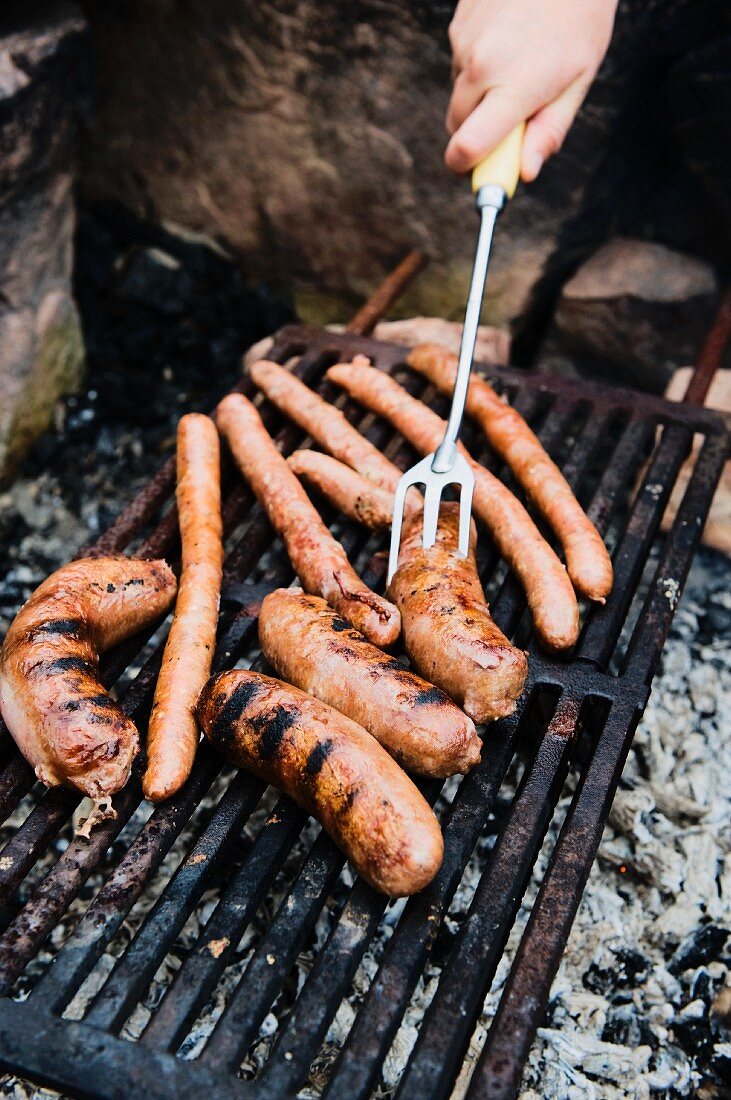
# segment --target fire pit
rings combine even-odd
[[[590,1080],[604,1057],[629,1058],[640,1097],[652,1042],[612,993],[653,961],[598,949],[587,966],[570,952],[562,976],[584,982],[584,1007],[560,992],[545,1020],[551,988],[701,532],[728,445],[723,419],[698,407],[593,385],[492,368],[487,373],[528,419],[563,469],[612,549],[618,582],[606,606],[586,610],[584,630],[571,660],[550,660],[532,643],[521,592],[484,538],[479,566],[500,628],[532,651],[530,682],[518,713],[490,728],[482,765],[464,779],[422,785],[443,821],[445,863],[429,889],[406,902],[390,903],[352,876],[336,848],[294,805],[227,767],[204,746],[184,791],[153,811],[141,801],[138,778],[115,800],[119,817],[96,828],[90,842],[73,838],[71,820],[78,800],[72,792],[43,792],[4,734],[0,803],[6,822],[0,869],[5,922],[0,937],[0,1060],[8,1070],[83,1097],[186,1096],[202,1088],[233,1097],[414,1095],[514,1097],[537,1031],[547,1058],[535,1047],[526,1079],[537,1095],[565,1095],[566,1081]],[[216,667],[257,661],[256,615],[262,592],[292,579],[288,560],[247,491],[229,468],[224,478],[227,557]],[[330,362],[362,352],[421,394],[422,383],[404,367],[404,350],[363,337],[292,326],[280,330],[271,355],[331,398],[321,374]],[[89,551],[175,554],[176,522],[169,505],[175,472],[169,460]],[[616,806],[597,873],[652,881],[651,858],[627,838],[643,823],[646,772],[678,742],[650,743],[635,759]],[[159,632],[113,652],[105,670],[129,714],[146,718],[163,640]],[[383,540],[328,516],[369,585],[383,583]],[[695,432],[704,439],[682,507],[668,537],[658,535],[662,512]],[[679,943],[665,970],[682,986],[682,974],[709,949],[696,927],[722,928],[710,911],[711,922],[679,925]],[[403,466],[414,457],[385,427],[346,402],[345,413]],[[697,802],[687,793],[674,803],[669,784],[665,791],[668,820],[697,820]],[[264,405],[266,422],[287,452],[302,438]],[[602,1029],[562,1027],[560,1014],[579,1021],[593,1010],[606,1014]],[[638,468],[648,462],[638,493],[631,493]],[[672,646],[683,636],[687,611],[679,619]],[[714,367],[710,345],[701,365]],[[603,894],[624,896],[613,882]],[[700,374],[692,395],[703,399]],[[253,391],[245,377],[236,388]]]

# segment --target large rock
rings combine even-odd
[[[662,393],[672,373],[680,366],[693,361],[714,314],[720,292],[712,267],[700,260],[653,243],[619,238],[608,243],[594,254],[564,287],[554,318],[558,339],[573,356],[578,355],[592,371],[611,376],[615,381]]]
[[[56,3],[22,11],[22,24],[0,37],[0,241],[0,481],[7,479],[28,446],[48,426],[56,399],[78,386],[83,370],[83,348],[78,317],[71,293],[74,210],[72,190],[76,157],[79,107],[88,101],[86,27],[79,10],[70,4]]]
[[[252,0],[217,0],[184,6],[165,0],[120,4],[88,0],[85,7],[93,33],[100,87],[100,113],[84,174],[86,192],[95,199],[116,199],[145,215],[174,221],[222,238],[242,253],[247,270],[293,287],[301,315],[313,321],[344,320],[409,248],[418,247],[432,255],[432,263],[400,305],[403,313],[462,317],[477,228],[468,182],[454,178],[443,166],[444,118],[450,87],[447,29],[454,5],[443,0],[366,0],[356,5],[327,0],[283,0],[271,5]],[[646,0],[624,0],[612,50],[562,153],[545,168],[537,184],[521,191],[502,216],[495,241],[485,320],[501,326],[521,312],[547,258],[559,249],[569,223],[597,199],[592,180],[605,155],[648,39]],[[579,231],[586,251],[605,234],[607,211]],[[605,191],[617,202],[621,195],[605,182]]]

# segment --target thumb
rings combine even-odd
[[[527,183],[532,182],[538,175],[545,161],[562,147],[563,142],[585,96],[588,86],[585,82],[576,81],[565,90],[559,97],[536,113],[527,124],[524,139],[521,164],[521,179]]]

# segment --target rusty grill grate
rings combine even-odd
[[[606,606],[585,609],[583,632],[571,660],[552,660],[533,647],[521,592],[482,533],[479,565],[500,628],[532,650],[529,683],[519,712],[489,729],[482,764],[437,803],[445,835],[445,864],[427,891],[396,907],[344,872],[342,855],[287,798],[276,799],[251,777],[232,773],[204,744],[191,779],[180,795],[147,816],[136,777],[115,800],[119,817],[95,830],[90,843],[72,839],[71,817],[78,800],[73,791],[42,791],[4,729],[0,747],[0,810],[18,824],[0,853],[0,1065],[74,1095],[107,1098],[192,1096],[207,1087],[218,1097],[279,1098],[297,1094],[318,1058],[326,1068],[326,1097],[366,1098],[378,1087],[381,1069],[427,964],[437,933],[490,819],[497,836],[458,933],[441,960],[441,975],[396,1093],[400,1097],[448,1097],[453,1087],[570,767],[576,774],[576,787],[470,1084],[468,1096],[513,1097],[548,995],[724,460],[728,442],[723,419],[708,411],[633,393],[506,370],[486,372],[535,427],[613,548],[617,584]],[[230,468],[224,476],[227,558],[216,668],[229,667],[255,651],[257,600],[263,591],[292,581],[292,568],[249,492]],[[291,326],[278,334],[272,355],[333,400],[339,396],[321,380],[326,365],[361,351],[421,394],[423,383],[403,367],[404,350],[360,337]],[[172,459],[88,553],[129,550],[135,554],[176,556]],[[105,669],[127,712],[145,725],[162,644],[160,636],[135,639],[110,655]],[[391,926],[376,973],[364,980],[343,1048],[323,1054],[328,1028],[353,984],[359,965],[384,920]],[[371,585],[383,584],[385,541],[335,519],[335,531]],[[659,536],[660,519],[695,432],[704,440],[671,533]],[[373,441],[404,466],[414,457],[385,425],[347,402],[343,407]],[[275,1003],[280,1026],[265,1063],[253,1081],[240,1068]],[[517,751],[525,766],[517,793],[495,818],[501,784]],[[265,404],[263,415],[286,451],[301,443],[301,435]],[[236,969],[237,948],[246,932],[254,948],[243,973]],[[165,965],[172,976],[153,1004],[150,983]],[[208,1011],[208,1037],[191,1050],[190,1033]],[[120,1034],[145,1001],[137,1042]],[[297,988],[294,965],[304,949],[312,964]],[[432,803],[438,800],[441,782],[421,785]],[[192,947],[179,947],[184,930]],[[640,488],[631,493],[644,462]],[[475,434],[466,443],[480,451]]]

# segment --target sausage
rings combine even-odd
[[[492,620],[477,571],[475,556],[476,533],[473,522],[470,550],[466,558],[458,555],[459,503],[447,502],[442,505],[435,544],[427,550],[422,545],[422,516],[418,514],[405,518],[398,565],[388,591],[401,612],[404,646],[413,665],[420,673],[458,702],[475,722],[482,723],[512,714],[523,689],[527,673],[526,654],[512,646]]]
[[[177,431],[177,484],[176,497],[182,547],[182,568],[173,620],[164,651],[162,665],[157,683],[147,736],[147,765],[143,780],[144,797],[156,802],[166,799],[178,791],[190,775],[199,739],[194,710],[200,691],[210,675],[218,619],[223,559],[220,482],[220,450],[217,429],[208,416],[190,413],[180,420]]]
[[[418,789],[373,737],[356,723],[320,701],[276,679],[250,671],[230,671],[213,678],[204,689],[198,705],[198,719],[207,738],[229,760],[279,788],[319,820],[359,873],[374,888],[393,897],[411,894],[423,888],[435,876],[443,859],[443,840],[437,819]]]
[[[310,450],[298,450],[289,456],[287,461],[297,476],[311,485],[319,492],[345,516],[372,529],[382,529],[391,526],[393,512],[393,492],[382,488],[365,478],[342,462],[323,453]],[[408,494],[405,503],[405,511],[411,511],[421,506],[412,494]]]
[[[306,591],[321,595],[344,617],[376,645],[387,646],[395,642],[400,632],[400,616],[392,604],[369,589],[354,571],[341,544],[333,538],[299,482],[267,432],[255,407],[242,394],[230,394],[220,403],[215,414],[217,425],[227,440],[239,468],[267,513],[271,523],[283,538],[292,564]]]
[[[161,618],[172,605],[176,588],[175,577],[165,561],[142,561],[119,556],[73,561],[47,577],[21,609],[8,631],[0,655],[0,711],[15,741],[39,780],[49,786],[72,786],[97,801],[105,801],[126,784],[139,744],[137,727],[108,695],[99,673],[99,654]]]
[[[502,456],[557,535],[563,546],[568,573],[577,591],[583,596],[603,603],[612,588],[613,574],[611,559],[599,532],[580,506],[563,474],[545,451],[539,440],[516,410],[501,400],[485,379],[473,376],[469,382],[466,410],[480,425],[494,450]],[[406,362],[445,393],[451,395],[456,377],[457,356],[437,345],[423,345],[410,352]]]
[[[488,527],[501,554],[518,577],[525,591],[538,636],[548,649],[558,651],[572,648],[578,636],[579,616],[577,600],[565,568],[541,535],[527,511],[502,482],[472,459],[460,444],[461,451],[470,461],[476,480],[473,502],[474,511]],[[410,395],[390,376],[370,366],[340,364],[328,369],[327,376],[366,406],[390,421],[399,432],[424,454],[434,451],[442,440],[446,424],[421,402]]]
[[[259,637],[263,653],[278,675],[324,702],[364,727],[403,767],[418,774],[443,777],[466,772],[479,761],[481,744],[472,721],[442,692],[369,643],[320,598],[304,594],[300,589],[278,589],[264,598],[259,618]]]
[[[394,492],[402,472],[354,427],[339,409],[327,402],[287,370],[276,363],[260,360],[250,366],[250,375],[256,384],[273,404],[331,454],[375,484]],[[353,361],[367,364],[365,357],[359,356]]]

